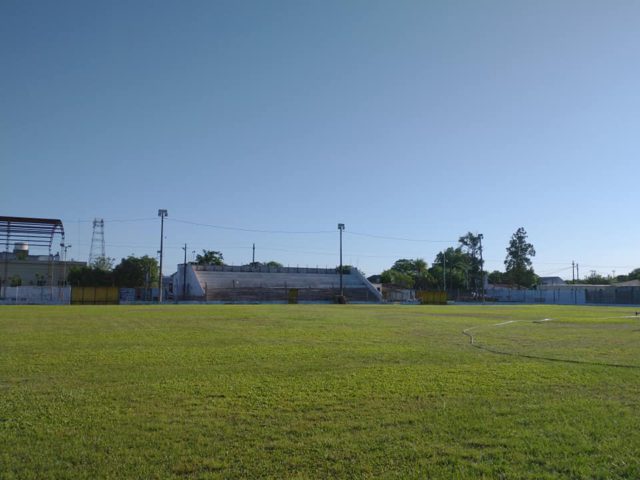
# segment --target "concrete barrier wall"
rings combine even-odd
[[[69,304],[71,296],[71,287],[31,286],[21,286],[19,287],[8,287],[2,288],[3,298],[0,298],[0,304],[50,304],[54,305],[63,304]]]
[[[586,288],[574,287],[576,288],[547,289],[535,290],[500,288],[489,288],[485,290],[485,298],[490,301],[521,303],[532,303],[561,304],[570,305],[574,304],[581,305],[587,303],[586,298]]]
[[[640,305],[640,287],[631,286],[627,287],[583,285],[568,285],[558,288],[543,287],[538,290],[522,290],[503,288],[490,288],[486,290],[486,296],[489,300],[493,299],[499,302],[536,303],[575,305],[592,304],[625,305]]]
[[[593,289],[587,292],[587,302],[597,304],[610,304],[633,305],[640,305],[640,287],[619,287],[611,286],[597,289]]]

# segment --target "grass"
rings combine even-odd
[[[0,479],[91,478],[640,478],[640,323],[631,308],[534,306],[499,307],[355,306],[324,305],[197,306],[7,307],[0,308]],[[464,329],[475,338],[473,347]]]

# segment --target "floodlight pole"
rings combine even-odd
[[[163,278],[162,274],[163,260],[163,229],[164,219],[168,214],[167,209],[158,209],[158,215],[161,219],[161,233],[160,246],[159,277],[159,295],[158,300],[161,304],[163,300]]]
[[[340,295],[342,298],[344,294],[343,289],[343,267],[342,244],[342,234],[344,230],[345,226],[342,222],[338,224],[338,229],[340,233],[340,265],[339,269],[340,283]]]
[[[478,236],[479,240],[480,259],[481,273],[480,271],[481,277],[481,300],[484,305],[485,302],[485,293],[484,270],[483,251],[482,242],[483,238],[483,234],[479,234]]]
[[[64,253],[63,258],[63,284],[64,286],[68,285],[66,272],[67,268],[67,253],[68,249],[72,247],[72,245],[66,245],[63,241],[60,245]]]
[[[185,243],[183,248],[184,252],[183,276],[183,302],[186,298],[186,275],[187,255],[187,244]]]

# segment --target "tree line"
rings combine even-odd
[[[606,276],[598,273],[592,270],[585,278],[578,280],[573,280],[567,283],[593,285],[607,285],[636,280],[640,280],[640,268],[636,268],[627,274],[623,275],[608,275]]]
[[[482,252],[482,235],[469,232],[459,238],[457,246],[448,248],[438,253],[430,267],[424,259],[399,259],[377,278],[381,283],[393,284],[403,288],[422,290],[458,290],[479,294],[485,277],[490,284],[500,284],[518,288],[534,288],[540,281],[532,266],[532,258],[537,254],[534,246],[527,240],[528,236],[525,228],[521,227],[513,233],[506,248],[505,267],[504,271],[495,270],[491,272],[483,271]],[[627,274],[604,276],[594,271],[581,280],[574,280],[567,283],[604,285],[633,280],[640,280],[640,268],[636,268]]]
[[[380,279],[381,283],[393,284],[403,288],[422,290],[464,290],[478,295],[483,287],[484,278],[488,277],[489,281],[498,280],[494,283],[506,283],[520,287],[528,288],[537,283],[537,277],[532,266],[531,257],[535,256],[535,250],[532,244],[527,241],[527,234],[525,228],[519,228],[512,236],[508,245],[504,272],[495,271],[489,274],[483,269],[482,246],[482,234],[467,233],[459,238],[457,246],[447,248],[437,254],[430,268],[424,258],[396,260],[392,267],[382,272]]]
[[[142,287],[149,288],[158,286],[159,271],[158,262],[154,257],[145,256],[139,257],[131,256],[122,259],[117,266],[113,267],[114,259],[107,257],[99,257],[90,265],[71,269],[67,278],[68,283],[72,286],[114,286],[122,288],[131,288]]]
[[[147,256],[137,257],[132,255],[122,259],[120,263],[114,267],[114,259],[109,257],[99,257],[91,265],[71,269],[66,279],[71,286],[115,286],[121,288],[152,288],[158,286],[159,274],[159,268],[157,259]],[[196,255],[195,261],[187,263],[198,265],[225,265],[222,252],[203,249],[201,254]],[[264,263],[256,262],[251,263],[252,266],[266,266],[274,268],[283,267],[280,263],[273,261]]]

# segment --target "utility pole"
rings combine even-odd
[[[149,272],[150,267],[147,265],[145,265],[145,282],[144,297],[144,301],[148,301],[149,299],[150,279],[150,270]]]
[[[575,284],[575,261],[572,261],[572,283]]]
[[[577,281],[580,281],[579,272],[579,264],[576,263],[576,273]]]
[[[183,248],[184,250],[184,254],[183,275],[183,302],[186,298],[186,276],[187,256],[187,244],[185,243]]]
[[[66,287],[67,283],[67,277],[66,273],[67,267],[67,253],[68,249],[72,247],[72,245],[66,245],[63,241],[60,245],[64,253],[63,260],[63,283]]]
[[[445,292],[447,291],[446,284],[446,258],[445,251],[442,252],[443,264],[443,291]]]
[[[163,299],[163,278],[162,274],[163,260],[163,232],[164,218],[169,215],[166,209],[158,209],[158,215],[161,219],[161,231],[160,248],[159,255],[160,253],[159,270],[159,303],[162,303]]]
[[[253,243],[252,252],[253,250],[252,257],[252,264],[255,264],[255,243]]]
[[[483,236],[483,234],[479,234],[478,236],[479,240],[480,262],[481,271],[480,269],[481,283],[481,300],[483,304],[485,301],[485,296],[484,273],[483,250],[482,244]]]
[[[339,268],[340,284],[340,291],[341,301],[343,301],[344,294],[343,289],[343,268],[342,245],[342,234],[345,228],[345,226],[342,222],[338,224],[338,229],[340,233],[340,264]]]

